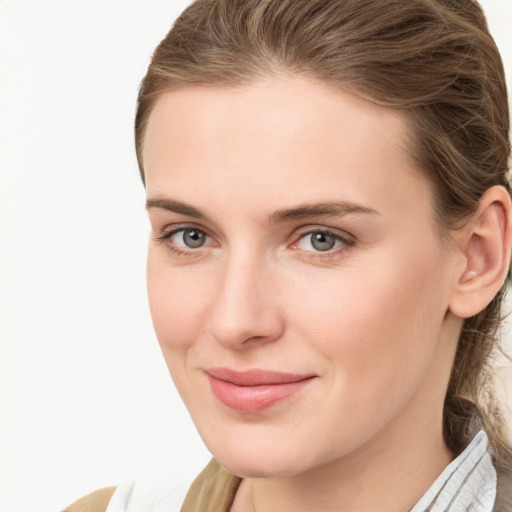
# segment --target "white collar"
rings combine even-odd
[[[492,512],[496,496],[497,476],[488,447],[488,437],[484,431],[480,430],[462,453],[446,467],[427,492],[409,512],[463,512]]]

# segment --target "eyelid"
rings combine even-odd
[[[298,228],[291,237],[295,240],[312,233],[325,233],[335,237],[341,239],[352,242],[356,242],[356,237],[350,233],[344,230],[323,225],[306,225]]]
[[[175,234],[181,231],[190,230],[195,230],[205,234],[211,239],[215,238],[210,234],[208,230],[201,226],[197,225],[193,223],[179,223],[166,226],[160,230],[161,234],[155,237],[154,240],[162,240],[171,238]]]

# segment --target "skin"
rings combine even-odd
[[[161,95],[149,119],[143,151],[149,214],[152,230],[148,256],[148,292],[155,330],[172,377],[206,445],[224,468],[244,478],[231,510],[236,511],[407,511],[412,507],[453,457],[442,440],[442,413],[443,401],[462,320],[449,311],[462,273],[469,261],[461,255],[460,244],[442,245],[433,217],[433,188],[410,158],[407,124],[399,114],[351,94],[296,77],[281,76],[235,88],[191,87]],[[312,382],[297,394],[253,415],[227,409],[211,392],[205,368],[227,367],[239,370],[260,369],[316,375]],[[312,243],[310,232],[325,233],[326,229],[340,237],[332,250],[318,251]],[[189,226],[206,234],[204,246],[188,248],[180,230]],[[342,201],[353,207],[329,214],[296,208]]]

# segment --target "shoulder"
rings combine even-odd
[[[175,479],[166,477],[165,480],[156,480],[152,477],[122,483],[116,487],[104,488],[85,496],[66,508],[61,512],[137,512],[150,510],[154,512],[167,512],[171,510],[181,510],[181,512],[225,512],[229,510],[241,480],[240,478],[227,472],[214,458],[203,470],[190,487],[184,482],[176,482]]]
[[[240,478],[231,474],[221,467],[215,459],[212,459],[192,484],[183,503],[182,512],[224,512],[230,509],[239,486],[241,482]]]
[[[75,502],[63,510],[63,512],[105,512],[108,506],[116,488],[114,487],[108,487],[93,492]]]

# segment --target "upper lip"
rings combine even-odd
[[[299,382],[316,376],[313,374],[298,374],[281,372],[277,371],[258,369],[254,369],[243,371],[239,371],[228,368],[220,367],[216,367],[205,370],[208,375],[219,380],[240,386],[276,385]]]

